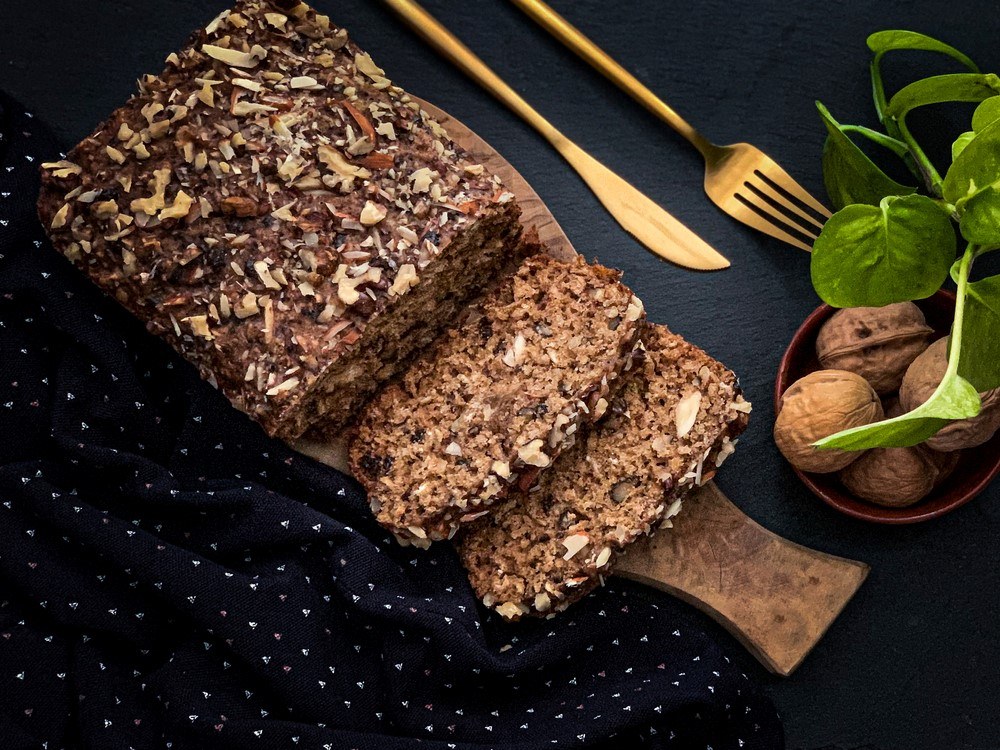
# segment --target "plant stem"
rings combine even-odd
[[[880,65],[883,53],[877,53],[870,63],[870,70],[874,103],[879,120],[889,136],[897,141],[903,137],[902,130],[894,118],[886,117],[885,113],[888,103],[881,74]],[[912,152],[911,145],[915,145],[907,142],[908,149],[901,155],[906,166],[917,178],[927,181],[927,175],[922,172]]]
[[[906,158],[909,154],[909,150],[907,144],[897,139],[866,127],[855,125],[840,125],[842,132],[852,132],[861,135],[891,151],[901,158]]]
[[[870,66],[873,96],[876,112],[880,120],[890,131],[890,135],[894,135],[886,121],[884,114],[887,104],[880,68],[882,53],[877,53],[873,59]]]
[[[949,357],[947,369],[942,381],[946,381],[957,374],[961,352],[962,342],[962,332],[968,284],[973,262],[978,252],[979,247],[970,243],[967,247],[960,264],[957,282],[957,291],[955,313],[949,344]]]
[[[939,173],[909,131],[905,123],[905,118],[901,117],[895,121],[903,141],[907,144],[910,153],[919,170],[919,175],[925,182],[930,193],[936,197],[942,197],[942,185],[943,181]]]

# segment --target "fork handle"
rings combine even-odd
[[[668,105],[633,75],[542,0],[510,0],[559,40],[629,95],[665,122],[686,139],[707,159],[717,148]]]

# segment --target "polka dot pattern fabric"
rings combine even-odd
[[[374,523],[358,484],[270,439],[184,363],[88,282],[46,244],[34,213],[39,162],[59,158],[58,148],[34,119],[0,96],[0,565],[0,746],[6,749],[281,749],[511,748],[697,748],[701,750],[760,750],[783,747],[782,730],[772,706],[700,628],[701,617],[669,598],[617,581],[555,620],[508,625],[478,607],[454,553],[446,544],[426,552],[400,548]]]

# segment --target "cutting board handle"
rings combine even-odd
[[[670,593],[692,604],[720,623],[770,670],[785,677],[792,673],[815,646],[867,577],[869,565],[812,550],[779,537],[747,517],[711,482],[685,499],[683,512],[673,520],[675,526],[635,545],[617,564],[615,574]]]

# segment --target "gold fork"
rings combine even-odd
[[[798,248],[808,251],[831,212],[801,186],[779,165],[759,149],[747,143],[719,146],[708,140],[642,83],[542,0],[511,0],[519,7],[578,55],[689,141],[701,154],[706,162],[705,189],[711,200],[722,210],[739,221]]]

